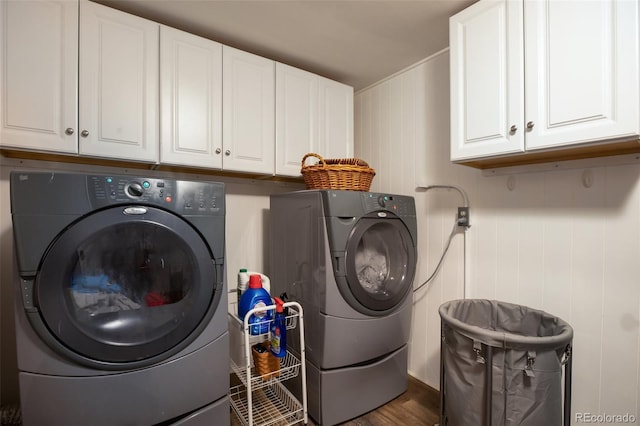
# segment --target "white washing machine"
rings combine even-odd
[[[142,177],[48,172],[13,172],[10,180],[12,221],[19,278],[16,287],[16,334],[22,419],[25,426],[56,425],[178,425],[193,426],[229,423],[227,300],[224,257],[225,238],[225,193],[223,184]]]
[[[340,190],[309,190],[270,196],[271,241],[270,266],[272,295],[281,295],[302,305],[305,315],[305,351],[307,359],[307,386],[309,415],[320,424],[335,424],[358,416],[382,405],[404,392],[407,387],[407,344],[410,332],[412,311],[412,289],[416,266],[417,226],[414,200],[411,196]],[[292,391],[298,393],[300,386],[294,383]],[[291,344],[299,348],[294,335]]]

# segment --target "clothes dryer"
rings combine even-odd
[[[309,413],[320,424],[336,424],[365,413],[387,402],[407,389],[407,350],[412,314],[412,288],[416,265],[417,226],[414,199],[410,196],[342,190],[311,190],[274,195],[270,197],[271,243],[271,286],[273,296],[286,293],[286,297],[301,304],[305,313],[305,351],[307,362],[307,389]]]
[[[225,195],[224,184],[133,176],[18,171],[11,174],[10,183],[13,230],[19,279],[16,288],[16,332],[21,410],[24,425],[182,425],[229,424],[228,369],[227,292],[225,286]]]

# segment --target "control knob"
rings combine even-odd
[[[137,182],[133,182],[128,185],[127,189],[127,193],[131,196],[135,197],[139,197],[143,195],[144,191],[143,186]]]

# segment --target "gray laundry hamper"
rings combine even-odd
[[[570,424],[571,377],[571,348],[573,333],[571,326],[561,319],[542,311],[504,302],[478,299],[448,301],[440,306],[441,327],[440,426],[549,426]],[[562,388],[564,366],[564,395]]]

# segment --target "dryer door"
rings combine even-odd
[[[220,300],[222,288],[216,288],[216,271],[210,250],[196,230],[182,218],[164,210],[146,206],[120,206],[98,211],[77,221],[60,234],[47,250],[35,279],[34,290],[36,312],[29,315],[37,331],[53,348],[77,361],[88,365],[115,369],[149,365],[174,354],[191,342],[207,324]]]
[[[384,213],[381,217],[378,213],[361,218],[355,225],[347,243],[345,255],[346,272],[348,291],[355,299],[356,303],[351,303],[353,307],[363,313],[370,314],[377,312],[382,315],[395,308],[402,302],[412,287],[416,265],[416,250],[410,232],[401,219],[391,213]]]

